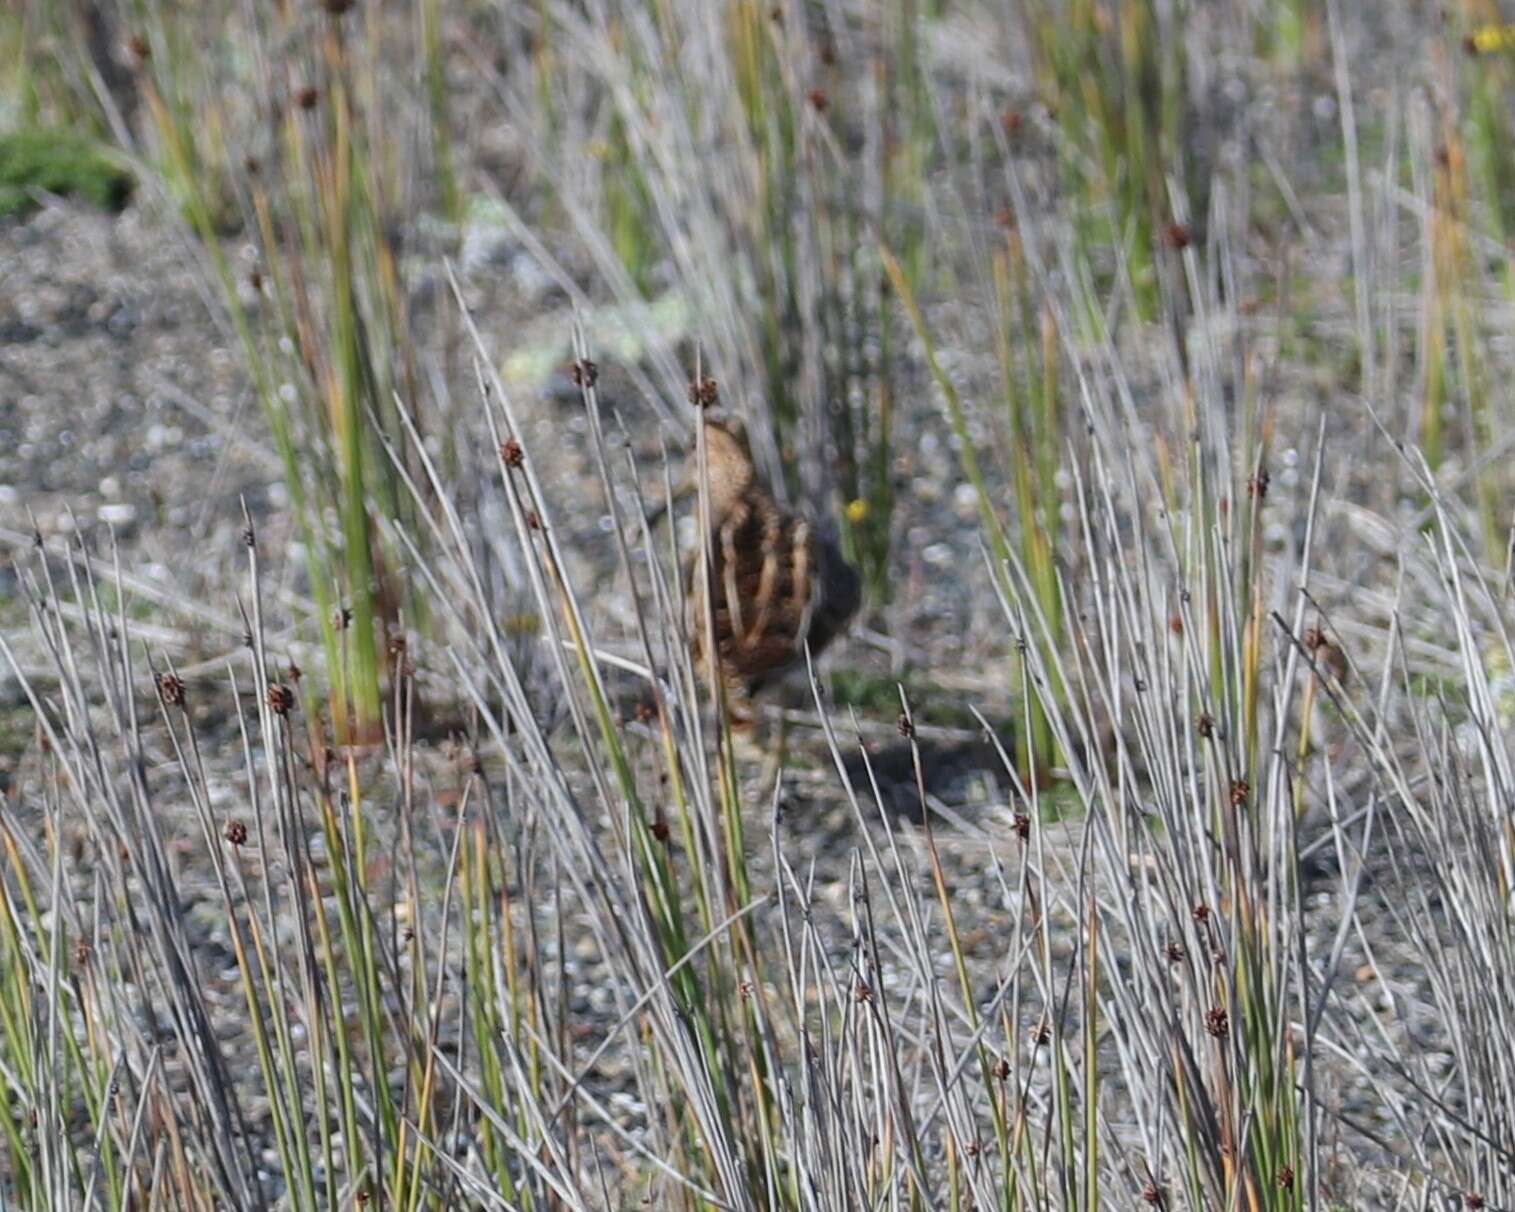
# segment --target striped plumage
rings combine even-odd
[[[735,434],[718,423],[708,422],[705,427],[711,525],[709,576],[716,650],[726,686],[742,695],[749,695],[802,659],[807,641],[813,657],[845,629],[861,602],[860,579],[836,546],[805,517],[783,509],[757,477],[747,448]],[[703,672],[707,623],[701,563],[697,552],[689,567],[689,634],[698,672]],[[692,468],[684,491],[691,491],[698,472]]]

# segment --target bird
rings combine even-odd
[[[753,696],[804,660],[806,645],[814,658],[846,630],[862,601],[860,574],[810,516],[782,507],[758,474],[745,436],[722,423],[706,420],[704,426],[709,515],[708,569],[697,550],[687,564],[687,630],[696,673],[704,673],[707,631],[706,602],[710,602],[718,667],[735,718],[743,718]],[[653,521],[678,500],[698,493],[701,478],[696,452],[690,453],[681,479],[668,501],[648,516]]]

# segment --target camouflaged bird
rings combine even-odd
[[[710,587],[716,650],[724,683],[742,701],[804,659],[806,643],[815,657],[846,628],[862,601],[859,575],[837,548],[809,519],[782,508],[758,476],[746,442],[722,424],[707,421],[705,428],[710,514]],[[706,584],[697,552],[688,566],[688,630],[696,671],[703,674],[706,634]],[[691,451],[686,472],[672,500],[696,494],[700,481],[695,455]]]

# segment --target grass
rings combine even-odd
[[[90,83],[87,46],[31,73],[117,131],[159,213],[191,239],[281,455],[306,568],[294,591],[270,574],[264,519],[248,516],[231,605],[247,640],[214,676],[181,677],[118,553],[46,544],[15,559],[27,617],[0,630],[27,700],[27,742],[0,813],[0,1191],[7,1206],[901,1208],[1512,1206],[1509,892],[1515,876],[1507,713],[1509,490],[1501,452],[1507,277],[1486,253],[1502,239],[1502,74],[1477,5],[1415,47],[1447,89],[1404,99],[1370,141],[1356,136],[1363,89],[1382,72],[1347,6],[1231,10],[1200,31],[1179,8],[1134,0],[998,9],[895,1],[862,15],[756,4],[432,3],[409,22],[372,6],[226,7],[222,44],[198,57],[183,13],[142,10],[133,126]],[[620,430],[659,422],[698,451],[703,413],[683,401],[708,375],[778,491],[836,520],[894,664],[810,673],[805,717],[820,738],[770,786],[741,758],[718,680],[691,658],[681,570],[638,515],[648,447]],[[565,329],[578,398],[548,407],[499,373],[519,351],[449,254],[485,208],[556,278],[580,312]],[[1291,123],[1251,108],[1228,129],[1197,93],[1213,38],[1248,89],[1328,79],[1332,138],[1314,160],[1281,158]],[[924,597],[906,583],[918,533],[951,534],[944,497],[976,518],[978,550]],[[594,320],[674,299],[687,331],[646,323],[613,391]],[[979,803],[944,803],[945,732],[977,736]],[[325,658],[302,680],[281,650],[290,620]],[[968,633],[914,649],[922,601]],[[912,496],[932,449],[951,470],[933,505]],[[464,706],[448,746],[420,736],[430,713]],[[587,475],[564,480],[566,433],[580,434]],[[257,282],[230,256],[230,233],[256,252]],[[1248,152],[1235,163],[1199,154],[1222,136]],[[602,516],[594,558],[573,547]]]
[[[102,146],[82,136],[61,129],[25,128],[0,133],[0,218],[21,216],[36,208],[38,191],[74,198],[103,209],[120,210],[126,203],[133,189],[133,177]]]

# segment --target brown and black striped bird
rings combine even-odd
[[[820,533],[812,520],[782,508],[758,476],[745,439],[718,422],[705,423],[710,515],[710,557],[708,574],[716,650],[725,685],[740,703],[803,659],[806,643],[814,657],[845,629],[862,601],[860,578],[832,540]],[[688,566],[688,630],[697,673],[705,672],[706,585],[697,551]],[[698,492],[699,474],[695,453],[690,452],[687,471],[674,493],[674,501]]]

